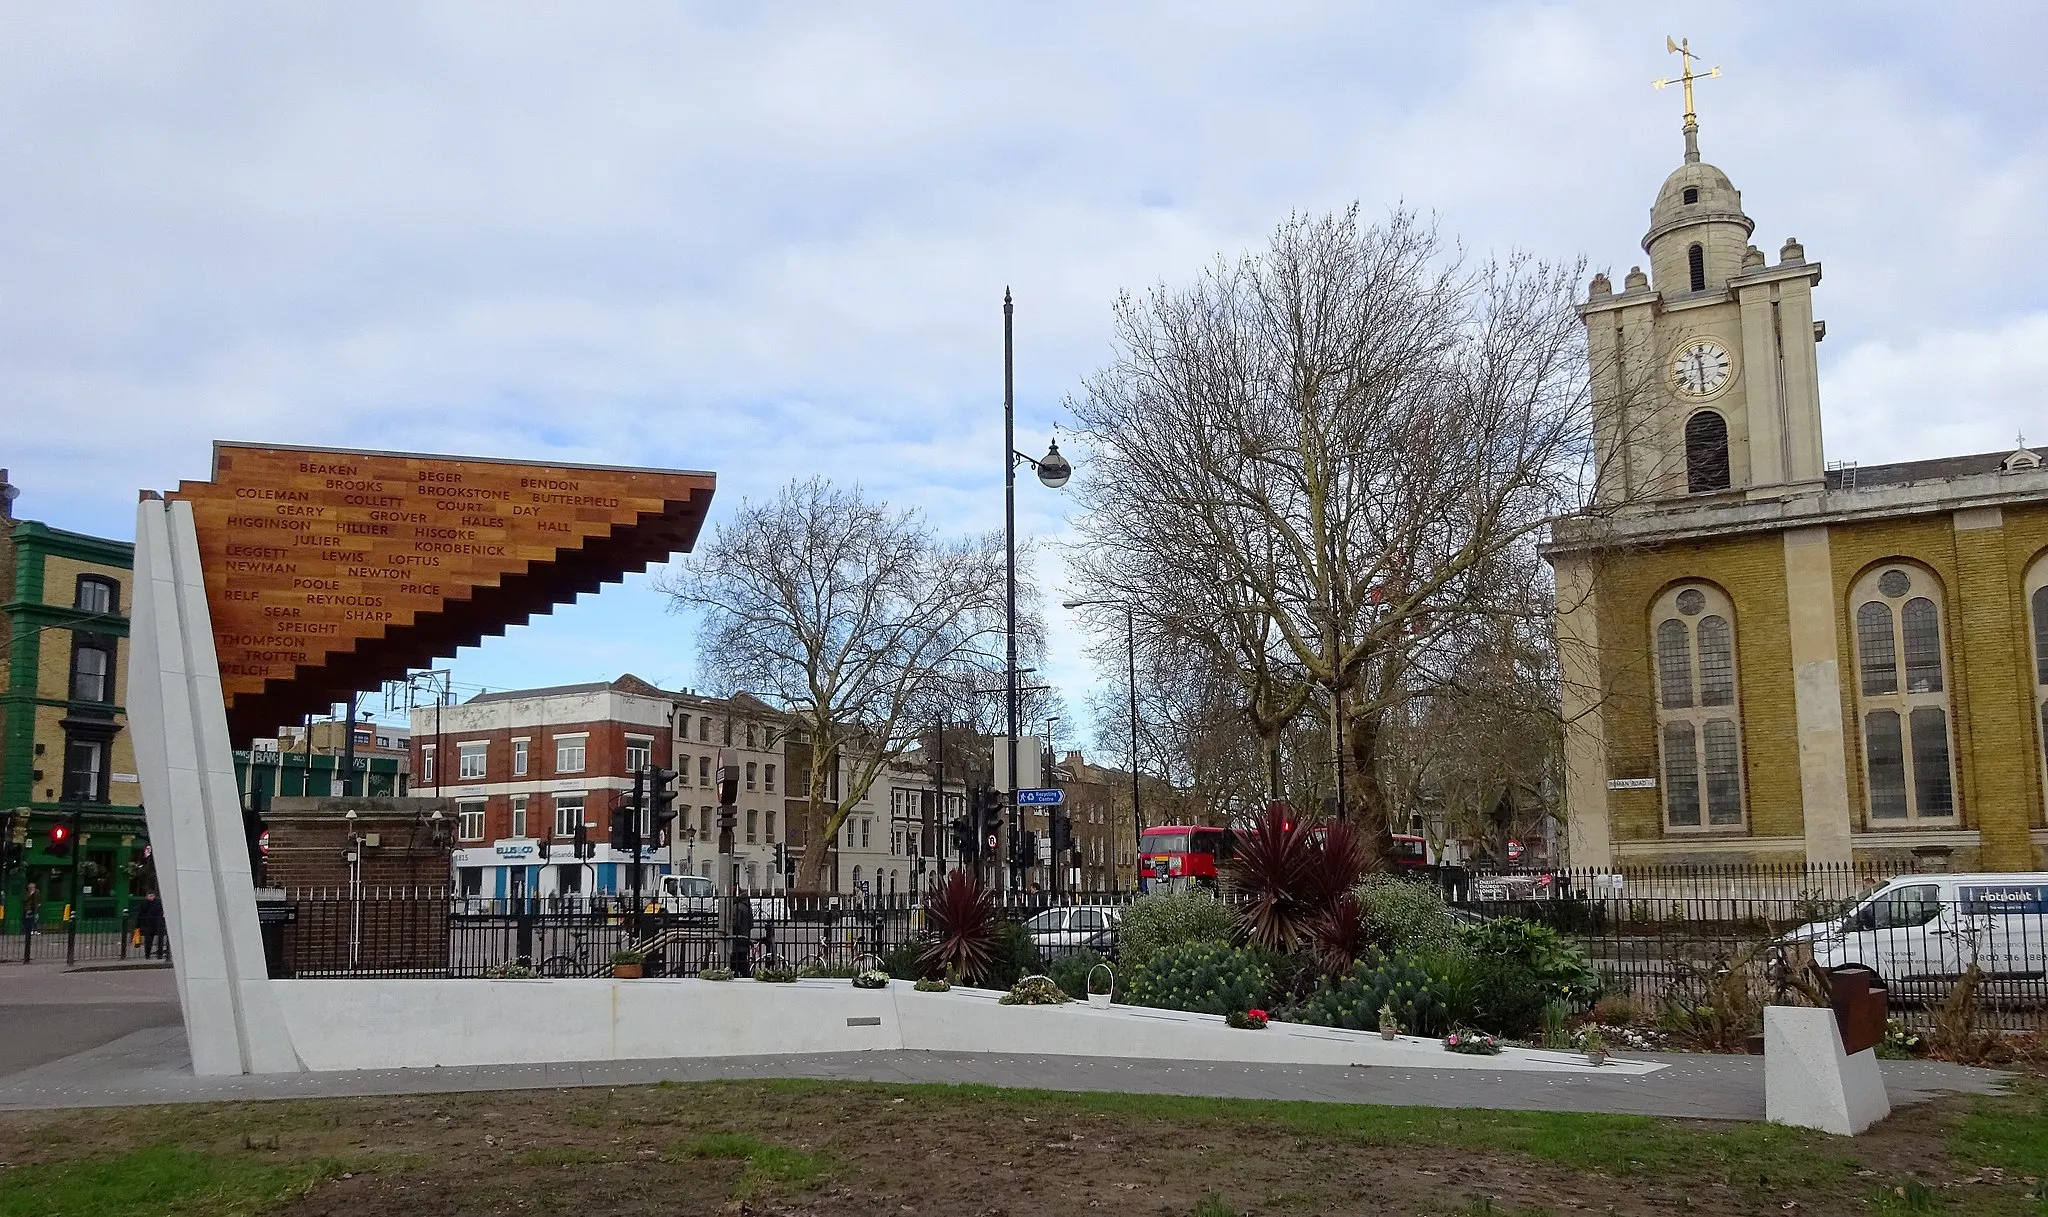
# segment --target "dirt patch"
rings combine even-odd
[[[1353,1213],[1464,1214],[1865,1213],[1920,1206],[1922,1187],[1940,1212],[2029,1212],[2036,1184],[2016,1171],[1993,1178],[1951,1154],[1951,1132],[1968,1113],[2010,1104],[2014,1119],[2042,1119],[2039,1096],[1950,1100],[1918,1106],[1854,1142],[1762,1126],[1538,1113],[1497,1113],[816,1083],[721,1084],[0,1115],[0,1139],[13,1166],[107,1158],[161,1142],[241,1160],[328,1163],[322,1183],[267,1210],[311,1217],[453,1217],[517,1213],[632,1214],[762,1213],[1022,1216],[1048,1213],[1239,1214]]]

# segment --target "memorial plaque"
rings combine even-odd
[[[231,734],[240,744],[455,651],[693,546],[716,486],[711,473],[216,442],[212,481],[183,483],[169,498],[192,503]]]

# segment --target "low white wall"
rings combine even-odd
[[[1078,1002],[1055,1007],[1001,1006],[996,992],[967,989],[928,995],[898,981],[885,990],[861,990],[841,978],[772,985],[743,980],[361,980],[272,981],[299,1057],[313,1070],[325,1070],[794,1054],[894,1049],[1222,1062],[1581,1073],[1592,1070],[1577,1054],[1513,1050],[1489,1058],[1446,1053],[1434,1039],[1381,1040],[1376,1034],[1276,1023],[1261,1031],[1231,1030],[1218,1017],[1124,1006],[1097,1009]],[[1613,1061],[1600,1072],[1639,1075],[1662,1067],[1645,1062]]]
[[[857,990],[844,980],[774,985],[677,979],[467,980],[364,980],[274,981],[294,1045],[310,1070],[330,1070],[855,1051],[903,1047],[893,997],[887,990]],[[848,1026],[848,1018],[877,1018],[878,1025]]]

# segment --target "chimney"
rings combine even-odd
[[[19,488],[8,482],[8,470],[0,467],[0,520],[10,520],[14,518],[12,504],[19,495]]]

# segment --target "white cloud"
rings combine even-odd
[[[1708,5],[1678,31],[1636,3],[1367,5],[1296,3],[1043,4],[1023,14],[948,5],[715,7],[360,3],[332,9],[0,3],[0,154],[11,169],[0,212],[0,413],[23,511],[70,528],[125,534],[136,489],[204,475],[214,437],[716,468],[725,502],[816,471],[863,483],[957,528],[1000,526],[1000,290],[1018,292],[1020,446],[1036,452],[1081,376],[1108,357],[1108,304],[1118,289],[1189,278],[1212,256],[1258,243],[1291,209],[1408,204],[1433,212],[1476,253],[1512,246],[1622,270],[1632,263],[1654,189],[1677,159],[1678,98],[1646,87],[1671,69],[1664,33],[1689,33],[1728,74],[1700,89],[1705,151],[1737,181],[1767,251],[1795,232],[1828,268],[1818,302],[1834,336],[1821,352],[1832,456],[1869,460],[1998,447],[2023,424],[2045,278],[2043,152],[2023,53],[2048,25],[2033,6]],[[477,684],[688,671],[687,631],[637,584],[558,613],[460,660]],[[1088,680],[1071,622],[1053,606],[1058,677],[1077,711]],[[1061,536],[1063,500],[1026,480],[1018,510],[1030,535]],[[1054,600],[1070,589],[1050,556],[1041,572]]]

